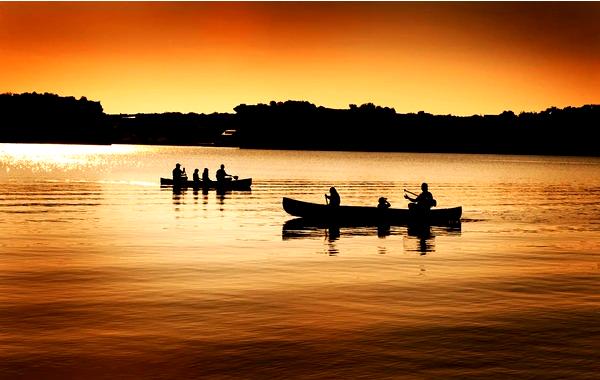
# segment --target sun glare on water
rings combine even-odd
[[[21,168],[26,167],[34,173],[38,173],[56,171],[65,171],[83,169],[89,169],[100,166],[109,157],[134,153],[138,148],[134,146],[114,145],[74,145],[52,144],[0,144],[0,161],[8,165],[1,171],[12,176],[19,172]]]
[[[137,149],[133,146],[113,145],[75,145],[53,144],[0,144],[0,155],[5,156],[10,156],[14,160],[25,160],[31,162],[51,162],[57,164],[63,164],[78,163],[89,158],[91,156],[102,154],[125,154],[134,152]]]

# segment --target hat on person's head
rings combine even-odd
[[[387,200],[388,199],[384,197],[380,197],[379,200],[379,202],[383,202]]]
[[[180,163],[177,163],[176,166],[177,167],[181,166]]]

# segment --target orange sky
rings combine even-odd
[[[348,104],[369,102],[394,108],[399,112],[425,111],[437,114],[469,114],[498,113],[508,109],[516,111],[538,111],[549,107],[600,103],[600,3],[273,3],[189,3],[123,2],[13,3],[0,2],[0,92],[48,92],[100,100],[107,113],[164,112],[230,112],[238,104],[289,100],[305,100],[328,107],[347,108]]]

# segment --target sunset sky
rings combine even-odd
[[[347,108],[350,103],[360,104],[368,102],[395,108],[399,113],[425,111],[437,114],[469,115],[513,111],[539,111],[551,106],[577,106],[600,102],[600,3],[294,3],[256,3],[250,2],[204,3],[109,2],[99,3],[0,3],[0,92],[49,92],[101,101],[106,113],[166,112],[232,112],[235,105],[294,99],[334,108]]]

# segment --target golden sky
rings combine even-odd
[[[437,114],[476,114],[541,110],[551,106],[577,106],[600,102],[600,3],[435,3],[277,2],[259,3],[249,2],[205,3],[110,2],[22,3],[0,2],[0,92],[48,92],[100,100],[107,113],[163,112],[231,112],[237,104],[289,100],[305,100],[328,107],[347,108],[350,103],[360,104],[368,102],[391,107],[402,113],[422,110]]]

